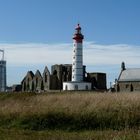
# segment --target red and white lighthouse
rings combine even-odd
[[[76,28],[74,29],[76,30],[75,33],[73,37],[74,42],[73,43],[73,49],[72,64],[72,81],[83,81],[83,43],[82,45],[84,37],[81,32],[81,28],[79,24],[78,24]]]
[[[73,47],[72,64],[72,81],[66,82],[63,83],[63,90],[91,90],[91,83],[83,81],[84,74],[83,71],[83,41],[84,37],[81,32],[81,28],[79,24],[78,24],[76,28],[75,27],[75,32],[73,38]]]

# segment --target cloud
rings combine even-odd
[[[85,50],[85,62],[88,62],[88,64],[93,64],[91,63],[102,65],[100,64],[110,65],[114,65],[119,64],[123,61],[124,61],[131,65],[137,65],[140,63],[136,60],[139,58],[140,58],[140,47],[136,46],[129,45],[125,44],[107,45],[94,44],[90,43]]]
[[[72,55],[72,43],[68,43],[64,44],[64,43],[53,44],[33,43],[25,43],[23,44],[0,44],[0,49],[4,49],[5,53],[6,59],[9,65],[13,65],[40,64],[45,64],[43,65],[50,64],[56,64],[71,63]],[[140,46],[136,46],[124,44],[107,45],[97,44],[93,42],[84,42],[84,64],[87,65],[114,65],[119,64],[123,61],[127,62],[130,65],[139,65],[139,61],[137,61],[140,57]]]
[[[4,47],[7,62],[11,65],[15,65],[36,64],[46,64],[63,63],[67,63],[67,60],[70,64],[70,59],[71,55],[69,50],[68,52],[68,48],[70,50],[69,44],[34,44],[28,43],[30,44],[6,44],[0,45],[0,48]]]
[[[72,61],[72,48],[73,44],[71,43],[58,43],[54,44],[32,43],[22,43],[20,44],[0,44],[0,49],[4,49],[5,51],[5,55],[8,67],[7,70],[8,85],[11,85],[16,83],[20,83],[23,78],[28,70],[33,70],[35,73],[36,69],[43,70],[43,67],[48,66],[50,66],[54,64],[70,64]],[[136,67],[140,67],[140,64],[138,60],[140,59],[140,46],[138,46],[123,44],[108,45],[98,44],[94,42],[84,42],[83,48],[84,58],[84,63],[87,67],[87,71],[95,72],[96,71],[107,73],[108,86],[109,88],[109,83],[110,81],[114,81],[114,79],[118,77],[120,70],[120,65],[122,61],[126,62],[126,67],[128,67],[132,65]]]

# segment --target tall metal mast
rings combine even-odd
[[[2,56],[1,60],[4,60],[4,50],[1,50],[0,48],[0,52],[2,52]]]

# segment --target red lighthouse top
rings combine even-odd
[[[84,38],[84,37],[81,32],[81,28],[79,24],[76,25],[78,26],[74,29],[76,30],[74,35],[73,38],[77,43],[82,43],[82,41]]]

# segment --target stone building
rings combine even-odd
[[[91,82],[92,83],[91,87],[92,85],[92,89],[99,90],[106,90],[107,89],[106,84],[106,73],[102,73],[96,72],[98,73],[87,73],[87,76],[86,81]]]
[[[25,92],[37,92],[53,90],[62,90],[63,82],[67,81],[71,81],[72,73],[72,65],[70,64],[62,64],[58,65],[52,65],[51,70],[51,74],[50,72],[47,67],[47,65],[45,68],[42,75],[41,74],[38,69],[35,74],[31,71],[28,71],[26,75],[22,81],[21,83],[22,87],[22,91]],[[92,90],[106,90],[106,74],[104,73],[86,73],[86,66],[83,66],[83,77],[84,81],[93,83],[92,84]]]
[[[39,70],[37,70],[33,78],[33,83],[32,81],[33,87],[33,91],[40,91],[44,90],[44,88],[43,79]]]
[[[34,92],[32,91],[36,92],[52,90],[60,90],[62,89],[62,85],[63,81],[67,81],[71,80],[71,65],[67,64],[62,65],[63,64],[59,65],[53,65],[51,68],[51,75],[50,73],[47,67],[48,66],[46,66],[42,75],[41,74],[38,69],[35,74],[31,71],[28,71],[26,75],[22,81],[21,83],[22,87],[22,91],[25,92]]]
[[[22,81],[21,83],[22,87],[22,91],[29,92],[35,91],[34,90],[34,86],[33,82],[34,74],[32,71],[28,71],[26,75]]]
[[[117,82],[116,80],[115,89],[117,92],[127,92],[140,91],[140,68],[127,68],[126,69],[125,64],[126,63],[122,62],[120,75],[119,76]]]
[[[62,89],[63,87],[63,82],[66,81],[71,81],[72,66],[73,65],[67,64],[63,64],[65,65],[60,64],[62,65],[53,65],[51,68],[51,70],[52,76],[56,76],[58,79],[56,80],[58,80],[56,84],[57,84],[57,89]],[[55,82],[52,81],[51,83],[53,84]],[[51,78],[54,79],[54,78],[55,77]],[[51,86],[54,87],[54,86],[55,85]]]
[[[51,86],[50,85],[50,81],[51,83],[50,78],[51,80],[51,75],[49,71],[47,66],[46,66],[43,73],[43,81],[44,89],[45,91],[49,90]]]
[[[14,92],[20,92],[22,90],[22,86],[19,84],[16,85],[16,84],[11,87],[12,88],[11,91]]]

